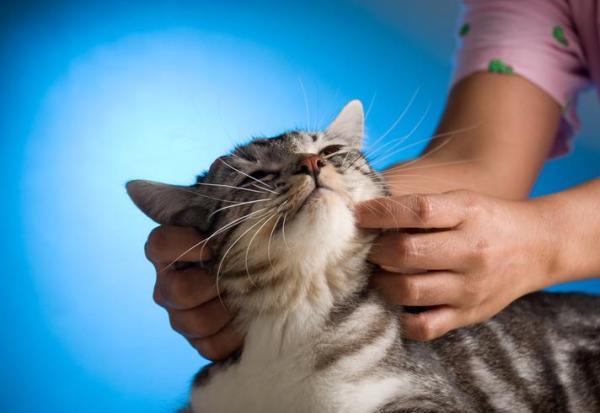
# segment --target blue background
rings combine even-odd
[[[367,122],[371,142],[387,130],[417,91],[415,101],[386,142],[404,135],[425,118],[407,143],[419,142],[432,133],[443,105],[449,81],[459,7],[456,2],[359,0],[319,2],[165,2],[70,2],[2,4],[0,12],[0,100],[1,266],[0,310],[2,316],[0,362],[0,410],[4,412],[163,412],[174,410],[184,400],[190,378],[203,361],[186,342],[171,330],[165,313],[151,301],[154,272],[143,256],[142,246],[153,224],[134,208],[124,193],[123,182],[138,177],[186,184],[214,158],[242,139],[259,134],[274,134],[290,127],[323,127],[348,99],[361,98],[370,109]],[[595,96],[589,92],[582,98],[581,113],[585,125],[571,156],[548,162],[536,186],[535,195],[553,192],[600,175],[600,148],[598,110]],[[419,153],[424,141],[386,160],[386,164]],[[568,287],[600,291],[598,282],[591,281]]]

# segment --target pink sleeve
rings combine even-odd
[[[476,71],[487,71],[510,74],[518,74],[530,80],[546,92],[562,106],[563,112],[560,128],[550,156],[556,156],[566,153],[569,149],[569,140],[579,127],[576,111],[576,93],[589,84],[589,76],[586,69],[586,63],[582,48],[573,24],[568,3],[564,0],[466,0],[464,13],[459,32],[462,43],[458,51],[453,83]]]

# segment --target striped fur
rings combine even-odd
[[[312,133],[295,131],[270,139],[257,139],[216,161],[194,186],[183,188],[138,181],[128,184],[128,191],[138,206],[159,222],[195,226],[209,235],[217,257],[210,264],[228,306],[238,311],[236,325],[246,336],[244,348],[229,359],[207,366],[195,377],[187,413],[272,412],[322,413],[541,412],[600,412],[600,298],[582,295],[534,294],[520,299],[491,320],[480,325],[462,329],[428,344],[403,340],[399,316],[402,309],[388,305],[366,286],[371,269],[366,259],[375,234],[356,229],[352,210],[356,203],[387,194],[385,185],[360,152],[363,130],[362,106],[357,101],[348,104],[325,132]],[[307,154],[320,154],[323,166],[318,177],[303,172],[298,166]]]

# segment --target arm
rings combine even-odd
[[[421,160],[413,161],[391,167],[385,174],[392,185],[392,193],[397,194],[414,192],[415,183],[424,189],[418,192],[440,192],[457,189],[467,189],[486,194],[512,199],[520,199],[527,196],[547,156],[555,136],[560,116],[560,107],[552,98],[531,82],[522,77],[480,72],[472,75],[459,82],[450,93],[446,108],[436,134],[450,134],[454,131],[464,131],[431,142]],[[409,184],[411,191],[406,191]]]
[[[371,201],[358,207],[357,214],[359,226],[388,229],[417,228],[430,229],[425,233],[385,231],[371,252],[371,260],[380,265],[381,271],[372,277],[372,283],[390,303],[430,307],[426,312],[404,315],[403,325],[408,338],[427,340],[438,337],[453,329],[483,321],[491,317],[520,296],[557,283],[600,275],[600,259],[596,250],[600,237],[600,217],[597,212],[600,195],[600,184],[597,180],[562,193],[531,200],[524,200],[550,148],[560,114],[558,105],[542,91],[524,78],[481,73],[470,76],[456,86],[452,92],[439,129],[441,133],[471,126],[481,119],[480,126],[457,136],[446,144],[432,143],[423,156],[418,173],[426,176],[420,181],[414,177],[416,163],[399,164],[385,173],[392,185],[393,197]],[[431,195],[405,195],[405,182],[419,183],[423,192]],[[481,159],[477,162],[460,162],[473,158]]]
[[[551,242],[554,250],[553,255],[552,269],[546,278],[541,280],[540,288],[570,281],[600,277],[600,177],[589,182],[565,191],[531,201],[539,208],[543,220],[547,221],[551,235]]]

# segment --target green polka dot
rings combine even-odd
[[[464,23],[461,27],[459,31],[459,36],[463,37],[464,36],[468,34],[470,30],[470,26],[468,23]]]
[[[513,74],[514,72],[512,67],[506,64],[500,59],[493,59],[489,61],[488,70],[489,72],[507,74]]]
[[[562,45],[566,47],[568,46],[568,41],[566,37],[565,38],[564,30],[562,26],[556,25],[553,29],[552,34],[555,39]]]

